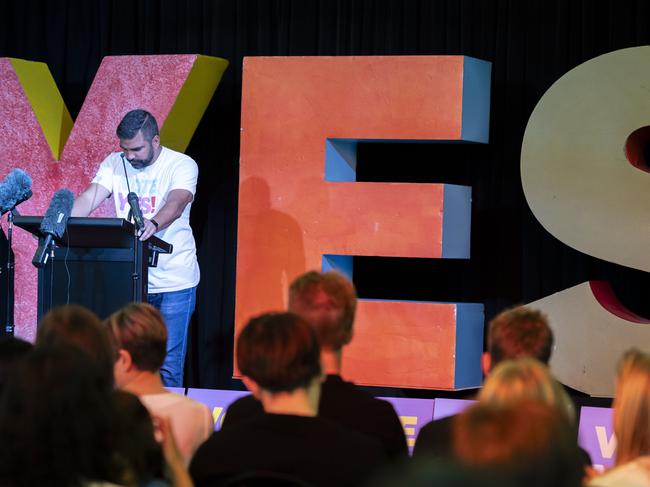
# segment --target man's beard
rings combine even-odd
[[[149,156],[144,159],[134,159],[129,161],[133,168],[138,169],[143,169],[151,164],[154,156],[154,151],[151,143],[149,143]]]

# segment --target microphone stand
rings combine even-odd
[[[12,248],[12,235],[13,231],[14,217],[17,212],[15,207],[8,211],[7,220],[8,220],[7,241],[7,282],[6,305],[6,314],[7,320],[4,329],[5,334],[12,336],[14,335],[14,281],[15,267],[14,254]]]
[[[138,288],[140,277],[139,267],[140,267],[139,257],[140,251],[140,246],[143,243],[139,241],[139,233],[141,229],[137,223],[137,218],[135,217],[133,207],[132,208],[127,215],[127,219],[129,222],[133,218],[134,231],[133,242],[133,271],[132,275],[133,285],[132,292],[133,302],[138,302]],[[125,160],[124,153],[121,153],[120,156],[122,163],[128,191],[130,196],[131,192]],[[130,200],[129,203],[131,205]]]
[[[133,239],[133,267],[132,278],[133,282],[132,295],[132,302],[138,302],[138,286],[140,278],[140,271],[139,273],[140,261],[139,257],[140,251],[139,246],[141,243],[139,240],[139,232],[140,230],[135,222],[135,218],[133,224],[134,228]],[[132,217],[132,211],[129,211],[129,213],[126,220],[131,221]]]

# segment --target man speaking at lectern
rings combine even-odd
[[[111,153],[101,164],[97,173],[88,188],[76,198],[71,214],[74,218],[87,216],[112,194],[117,217],[127,218],[131,209],[128,194],[134,192],[139,198],[139,206],[132,199],[133,207],[140,207],[141,215],[133,215],[141,219],[142,226],[139,237],[143,241],[154,235],[173,245],[173,253],[159,255],[157,267],[149,268],[148,279],[148,301],[162,312],[168,329],[167,355],[160,373],[166,386],[182,386],[184,361],[186,352],[188,324],[195,307],[196,289],[200,276],[194,239],[189,222],[191,206],[195,193],[198,174],[198,167],[194,160],[183,154],[161,146],[158,125],[153,115],[141,108],[127,113],[117,127],[116,132],[122,151]]]

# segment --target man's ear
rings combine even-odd
[[[130,354],[131,353],[124,349],[119,349],[117,355],[116,366],[120,368],[123,371],[129,371],[133,367],[133,363],[132,358]]]
[[[256,399],[260,400],[261,394],[261,387],[252,379],[246,376],[242,376],[242,380],[243,382],[246,387]]]
[[[481,366],[484,376],[485,376],[489,375],[491,368],[491,356],[489,352],[484,352],[481,357]]]

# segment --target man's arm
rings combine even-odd
[[[96,183],[91,183],[89,187],[75,199],[71,213],[71,217],[86,217],[91,213],[106,199],[110,196],[111,192],[104,187]]]
[[[193,200],[193,196],[190,191],[182,189],[175,189],[170,191],[167,195],[165,204],[159,210],[153,218],[158,224],[158,228],[149,220],[144,218],[144,228],[139,240],[146,240],[156,232],[169,226],[174,221],[181,216],[186,206]]]

